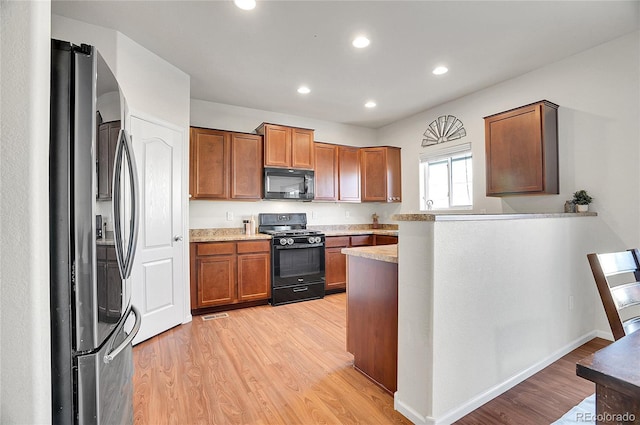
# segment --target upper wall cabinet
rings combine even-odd
[[[96,195],[98,200],[111,200],[112,196],[112,187],[113,171],[116,147],[121,126],[119,120],[105,123],[100,123],[98,127],[96,160],[97,168],[97,193]]]
[[[315,154],[315,200],[334,201],[338,201],[338,145],[317,142],[314,144]]]
[[[360,160],[360,148],[347,146],[338,146],[338,178],[339,182],[338,197],[338,201],[353,202],[361,202],[360,183],[361,179]]]
[[[263,123],[256,130],[257,133],[264,136],[264,166],[300,169],[314,169],[314,130]]]
[[[371,148],[360,148],[361,162],[362,201],[393,202],[401,202],[401,153],[400,148],[392,147],[371,147]]]
[[[557,128],[557,105],[544,100],[535,103],[486,117],[485,124],[486,174],[487,196],[499,196],[537,194],[559,194]]]
[[[190,140],[190,192],[192,199],[234,199],[257,200],[262,198],[263,150],[262,136],[257,135],[191,127]]]

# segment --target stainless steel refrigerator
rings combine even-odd
[[[133,420],[133,366],[131,342],[140,327],[140,315],[131,303],[130,274],[135,253],[138,223],[138,187],[132,146],[124,125],[117,134],[112,171],[100,174],[112,176],[111,203],[97,205],[96,195],[99,170],[96,161],[97,126],[103,114],[117,115],[124,124],[125,100],[111,71],[94,47],[52,40],[51,60],[50,171],[50,275],[52,406],[53,423],[61,424],[131,424]],[[113,239],[97,239],[96,211],[109,205],[113,219]],[[106,259],[98,257],[99,248],[116,258],[117,270],[110,275],[97,265]],[[108,100],[102,113],[96,105],[103,94]]]

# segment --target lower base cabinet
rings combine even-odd
[[[203,312],[214,307],[229,306],[248,302],[267,301],[271,295],[270,274],[270,241],[213,242],[191,243],[191,304],[193,313]]]
[[[346,255],[341,252],[342,248],[361,246],[379,245],[398,244],[398,236],[380,235],[354,235],[352,236],[330,236],[325,238],[325,292],[341,292],[346,290],[346,278],[347,274],[346,259]]]

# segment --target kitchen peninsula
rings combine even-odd
[[[398,264],[397,245],[383,245],[341,249],[342,253],[347,255],[347,351],[354,355],[354,367],[392,394],[397,388],[397,353],[398,331]]]
[[[595,213],[542,213],[533,214],[395,214],[392,219],[399,223],[398,266],[398,376],[394,402],[395,408],[416,424],[451,423],[545,367],[565,354],[596,336],[593,325],[597,295],[586,257],[588,253],[607,245],[615,247],[608,228]]]

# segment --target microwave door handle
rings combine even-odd
[[[305,195],[309,193],[309,180],[310,180],[309,176],[305,175],[304,178],[304,193]]]

